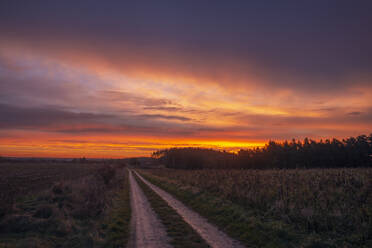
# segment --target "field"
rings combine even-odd
[[[277,169],[267,170],[209,169],[197,170],[171,169],[143,166],[138,162],[117,161],[85,162],[80,161],[70,162],[37,161],[25,162],[15,161],[0,163],[0,247],[127,247],[142,247],[140,242],[151,236],[152,243],[159,241],[150,235],[162,229],[167,238],[163,239],[164,247],[214,247],[213,242],[211,231],[205,236],[192,223],[194,214],[198,214],[223,233],[243,247],[288,248],[372,247],[372,168],[314,169]],[[185,205],[181,207],[168,203],[173,201],[153,189],[153,185],[160,187]],[[141,216],[139,209],[143,210],[145,200],[152,212]],[[164,227],[148,225],[154,218],[158,218]],[[187,216],[180,211],[185,208],[195,212]],[[137,176],[136,171],[149,181]],[[141,225],[149,228],[137,230]]]
[[[45,161],[43,162],[12,162],[0,163],[0,194],[8,193],[14,195],[20,195],[46,188],[50,186],[57,181],[61,181],[72,180],[92,174],[103,165],[101,163],[55,162]]]
[[[0,194],[1,198],[0,215],[0,247],[122,247],[127,241],[129,237],[129,221],[130,217],[128,173],[125,168],[125,164],[118,164],[99,162],[91,162],[87,163],[71,162],[33,161],[35,162],[10,162],[0,164]]]
[[[235,237],[242,239],[243,226],[248,222],[255,222],[257,229],[247,226],[247,230],[256,233],[256,242],[252,242],[253,237],[244,237],[249,239],[245,244],[259,247],[269,243],[265,240],[276,240],[276,247],[291,247],[367,247],[372,244],[372,169],[360,169],[320,169],[298,170],[186,170],[164,169],[141,170],[141,173],[154,183],[169,191],[201,213],[209,217],[210,221],[214,222]],[[237,216],[227,216],[235,211]],[[243,224],[238,228],[234,227],[239,224]]]

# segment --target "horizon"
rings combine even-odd
[[[313,139],[309,137],[305,137],[303,140],[297,139],[291,139],[279,141],[275,140],[269,140],[261,146],[234,147],[214,146],[215,147],[209,146],[175,146],[165,147],[162,149],[155,150],[150,153],[139,156],[130,156],[122,157],[124,156],[112,157],[97,157],[93,156],[89,157],[84,156],[68,157],[69,156],[63,157],[49,157],[43,156],[45,157],[31,156],[9,156],[0,154],[0,158],[20,159],[46,159],[44,160],[52,159],[50,160],[57,159],[86,159],[101,160],[119,159],[142,158],[151,158],[153,152],[177,148],[175,149],[191,148],[210,149],[215,151],[233,153],[237,154],[239,151],[248,150],[252,150],[268,146],[270,142],[274,142],[278,144],[283,144],[286,142],[292,143],[294,141],[299,143],[304,144],[306,138],[310,141],[321,142],[326,142],[327,140],[331,141],[336,140],[342,142],[347,139],[352,138],[357,138],[361,136],[369,136],[365,134],[361,134],[355,137],[345,137],[341,139],[335,138],[336,137],[331,138],[327,138]],[[372,137],[372,133],[368,135],[370,136]]]
[[[265,4],[259,1],[216,2],[212,5],[197,1],[173,2],[128,2],[74,1],[53,2],[45,1],[0,1],[0,155],[9,157],[92,158],[124,158],[148,156],[154,151],[174,147],[198,147],[232,151],[264,146],[269,141],[302,140],[306,137],[314,140],[352,137],[372,133],[372,34],[370,30],[372,2],[354,2],[351,9],[349,1],[312,1],[308,3],[276,2]]]

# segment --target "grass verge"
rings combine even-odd
[[[152,207],[166,228],[168,236],[171,238],[171,244],[176,248],[185,248],[189,247],[196,248],[205,248],[210,247],[182,218],[176,211],[172,208],[158,195],[148,186],[139,179],[135,173],[133,173],[139,185],[143,191],[145,195],[149,201]]]
[[[108,217],[104,222],[102,226],[103,233],[104,239],[104,243],[103,247],[111,248],[115,248],[126,247],[129,239],[130,233],[130,220],[131,216],[130,197],[129,188],[130,190],[128,172],[126,170],[124,182],[122,189],[118,193],[114,200],[112,209]]]
[[[282,222],[274,220],[267,222],[262,221],[259,217],[238,205],[224,199],[219,198],[214,195],[183,185],[179,185],[164,178],[152,175],[141,169],[140,174],[149,181],[171,194],[186,205],[206,218],[232,237],[240,241],[248,247],[280,248],[291,247],[321,248],[336,247],[349,247],[342,244],[333,244],[325,242],[316,234],[305,235],[294,229],[294,227]]]

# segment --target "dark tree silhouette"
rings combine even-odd
[[[362,135],[341,140],[331,139],[316,141],[306,138],[302,141],[296,140],[280,142],[270,141],[264,147],[242,150],[237,153],[232,153],[210,149],[198,148],[174,148],[156,151],[151,156],[169,168],[186,169],[221,168],[260,169],[268,169],[275,168],[279,169],[300,168],[327,168],[350,167],[372,167],[372,133],[368,136]]]

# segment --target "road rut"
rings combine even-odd
[[[129,173],[129,177],[131,192],[131,206],[132,210],[131,229],[131,235],[128,246],[132,248],[169,248],[173,247],[169,244],[169,239],[166,233],[165,227],[163,225],[157,217],[155,213],[151,208],[150,204],[134,178],[131,171]]]
[[[186,222],[213,248],[243,248],[244,246],[239,242],[231,238],[221,231],[216,227],[208,222],[205,218],[201,216],[187,207],[168,193],[158,187],[154,185],[149,182],[136,172],[135,172],[138,177],[168,203],[168,205],[177,211],[177,212],[184,220]]]

